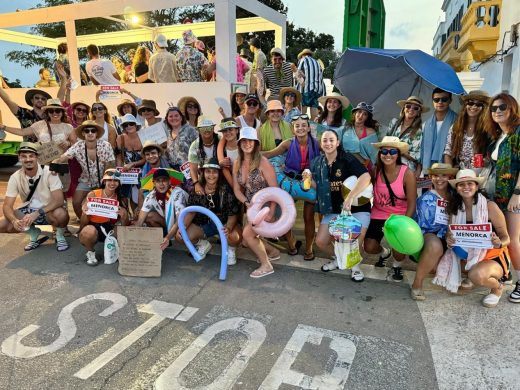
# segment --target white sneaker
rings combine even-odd
[[[94,251],[87,251],[86,255],[87,259],[87,264],[91,266],[95,266],[98,265],[98,261],[96,258],[96,256]]]
[[[501,296],[496,295],[492,293],[489,294],[483,298],[482,302],[483,306],[487,307],[488,308],[492,308],[497,306],[500,300]]]
[[[208,252],[211,250],[212,246],[207,240],[201,239],[200,239],[198,243],[195,245],[197,249],[197,251],[201,257],[201,260],[205,258]]]
[[[230,265],[235,265],[237,261],[236,260],[236,248],[234,247],[229,247],[228,245],[227,254],[227,265],[232,266]]]

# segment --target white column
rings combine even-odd
[[[276,26],[274,30],[275,34],[275,47],[281,48],[285,53],[286,51],[286,28],[285,28],[281,26]]]
[[[236,82],[236,30],[236,5],[234,0],[225,0],[221,1],[215,1],[215,37],[217,61],[216,65],[217,81]]]
[[[65,20],[65,28],[67,40],[68,56],[70,66],[71,76],[80,86],[81,82],[80,73],[79,59],[77,47],[77,40],[76,35],[75,20]]]

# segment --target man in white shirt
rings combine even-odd
[[[87,53],[90,59],[86,65],[86,72],[90,79],[94,85],[120,85],[120,77],[114,65],[111,61],[99,58],[99,50],[97,46],[93,44],[87,45]]]
[[[46,236],[39,238],[41,231],[36,225],[51,225],[56,227],[56,247],[59,252],[69,249],[69,245],[64,236],[64,232],[69,220],[68,212],[64,207],[64,201],[61,182],[58,176],[51,173],[48,166],[43,167],[38,164],[37,144],[22,141],[18,154],[22,168],[14,173],[9,179],[3,205],[4,218],[0,218],[0,233],[14,233],[25,232],[30,235],[30,242],[24,247],[25,251],[30,251],[37,248],[50,237]],[[13,208],[18,195],[24,203],[17,209]]]
[[[154,44],[156,51],[149,59],[149,67],[148,78],[152,80],[156,83],[177,82],[179,78],[177,72],[177,67],[175,55],[167,51],[168,44],[166,37],[162,34],[158,34],[154,42]]]

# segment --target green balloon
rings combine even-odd
[[[412,219],[406,216],[400,215],[391,215],[386,221],[383,228],[384,236],[389,245],[395,250],[400,253],[410,255],[418,254],[424,246],[424,238],[421,230],[417,223]]]

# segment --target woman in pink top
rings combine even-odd
[[[378,151],[376,166],[373,203],[370,223],[364,239],[364,250],[369,257],[379,257],[375,267],[384,267],[385,261],[390,255],[389,251],[381,247],[380,243],[383,237],[383,227],[385,222],[391,214],[413,216],[416,206],[417,187],[414,173],[401,162],[401,155],[408,153],[409,145],[405,142],[400,141],[399,137],[385,136],[381,142],[372,144]],[[401,263],[404,259],[405,255],[392,250],[394,259],[392,280],[399,281],[403,280]]]

